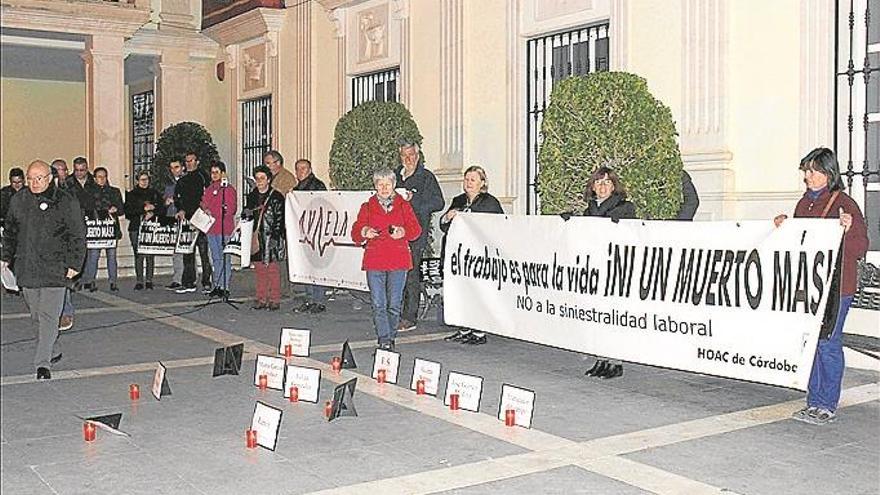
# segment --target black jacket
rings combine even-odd
[[[112,217],[114,221],[114,225],[117,239],[121,239],[122,235],[119,223],[119,217],[124,216],[124,204],[121,192],[119,189],[108,184],[102,187],[95,184],[93,190],[93,211],[86,211],[86,216],[91,218],[104,219]],[[108,210],[112,207],[116,207],[116,213],[111,215]]]
[[[154,205],[153,214],[159,217],[164,216],[164,203],[159,192],[152,188],[143,188],[136,186],[131,190],[127,192],[124,206],[125,216],[129,221],[128,230],[131,232],[138,232],[142,218],[145,213],[144,206],[148,202]]]
[[[682,190],[683,198],[680,210],[677,216],[677,220],[693,220],[700,203],[699,197],[694,185],[693,184],[691,176],[684,170],[682,170]]]
[[[265,194],[261,194],[256,188],[247,195],[245,211],[250,214],[242,216],[253,218],[256,231],[254,235],[259,239],[260,251],[251,256],[252,261],[260,261],[266,264],[286,259],[285,199],[281,193],[271,187]],[[242,246],[242,249],[250,249],[250,246]],[[261,208],[265,202],[265,209]]]
[[[22,190],[12,198],[4,227],[2,260],[10,263],[20,288],[65,287],[67,269],[82,270],[86,252],[84,219],[75,196],[61,190],[51,183],[46,191],[36,196],[28,189]]]
[[[402,176],[403,172],[402,166],[396,171],[397,187],[407,189],[413,193],[410,203],[420,224],[422,232],[418,239],[411,242],[411,248],[416,252],[421,252],[427,243],[432,214],[442,209],[445,203],[439,184],[434,174],[425,168],[424,164],[420,162],[411,176],[404,180]]]
[[[11,199],[17,192],[10,184],[1,188],[0,189],[0,222],[4,219],[7,213]],[[23,192],[24,188],[21,189]]]
[[[94,200],[95,190],[97,187],[92,174],[88,173],[85,183],[81,185],[74,175],[69,175],[65,182],[65,186],[61,188],[75,195],[78,201],[83,214],[90,212],[95,210]]]
[[[327,188],[323,181],[317,178],[314,174],[310,174],[307,178],[297,184],[293,189],[297,191],[326,191]]]
[[[500,203],[493,195],[487,193],[479,193],[468,206],[467,195],[463,193],[453,198],[451,205],[446,211],[443,216],[451,210],[475,212],[480,213],[494,213],[503,214],[504,212]],[[451,222],[444,222],[441,217],[440,228],[444,233],[448,232]]]
[[[599,205],[595,199],[590,199],[588,206],[584,213],[585,216],[603,217],[611,218],[615,222],[621,219],[631,219],[636,218],[634,205],[615,192],[608,198]]]
[[[191,172],[188,172],[178,180],[175,186],[174,197],[174,204],[178,211],[184,211],[186,219],[190,219],[199,207],[205,189],[209,183],[205,175],[199,168]]]

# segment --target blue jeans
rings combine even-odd
[[[835,326],[828,339],[819,339],[808,386],[807,405],[831,411],[835,411],[838,405],[841,391],[841,386],[845,365],[844,355],[842,345],[842,336],[844,323],[854,296],[841,297],[839,309]]]
[[[207,235],[213,272],[213,282],[214,288],[219,288],[224,290],[228,290],[232,271],[231,260],[231,256],[222,252],[230,236],[212,235]]]
[[[395,270],[393,271],[367,271],[367,281],[372,301],[374,323],[380,345],[396,339],[398,325],[400,321],[404,286],[406,281],[407,270]]]
[[[326,289],[324,286],[314,285],[306,285],[305,290],[310,302],[317,304],[326,304]]]
[[[86,284],[90,284],[95,282],[97,276],[98,266],[98,261],[102,250],[106,252],[108,277],[111,284],[116,284],[117,280],[117,263],[116,248],[105,248],[103,249],[88,249],[84,273],[82,279],[82,283]]]
[[[65,292],[62,312],[61,315],[64,316],[68,316],[73,317],[75,313],[75,308],[72,303],[71,290],[67,289]]]

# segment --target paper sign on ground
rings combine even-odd
[[[289,344],[292,346],[292,356],[308,357],[310,354],[310,330],[289,328],[282,328],[280,336],[278,354],[285,355],[285,346]]]
[[[284,376],[286,368],[286,363],[284,358],[265,355],[258,355],[255,364],[254,385],[259,387],[259,376],[265,374],[267,377],[267,388],[278,390],[282,390],[284,383]]]
[[[378,370],[384,368],[386,375],[385,381],[388,383],[396,384],[398,377],[400,354],[395,352],[381,349],[377,349],[375,355],[372,373],[372,378],[377,378]]]
[[[459,396],[459,405],[460,409],[476,412],[479,411],[483,381],[483,377],[454,372],[450,372],[448,377],[444,400],[444,405],[449,405],[449,395],[456,392]]]
[[[251,424],[251,428],[257,432],[257,444],[263,447],[273,451],[275,450],[282,417],[282,410],[271,406],[261,402],[257,402],[255,408]]]
[[[289,365],[287,368],[286,378],[284,388],[284,397],[289,399],[291,386],[296,386],[298,390],[299,401],[317,403],[319,398],[321,371],[319,369]]]
[[[499,403],[498,419],[504,421],[507,409],[513,409],[515,412],[515,424],[530,429],[534,411],[534,404],[536,396],[534,391],[506,384],[502,384],[501,397]]]
[[[166,373],[167,369],[160,361],[155,372],[151,388],[153,396],[158,400],[164,395],[171,395],[171,390],[167,380]]]
[[[411,390],[416,390],[418,380],[424,380],[425,388],[425,394],[435,396],[437,395],[439,388],[439,379],[441,372],[441,363],[430,361],[415,357],[412,380],[410,386]]]

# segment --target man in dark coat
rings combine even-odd
[[[682,188],[683,200],[679,212],[677,216],[677,220],[685,220],[689,221],[693,219],[700,203],[699,197],[694,185],[691,176],[682,168]]]
[[[9,175],[9,185],[0,188],[0,223],[5,218],[12,196],[24,188],[24,182],[25,180],[24,173],[21,168],[15,167],[10,170]]]
[[[10,266],[23,293],[38,331],[38,341],[34,361],[37,379],[51,379],[50,364],[62,358],[58,338],[58,324],[67,285],[78,273],[82,266],[85,255],[85,227],[77,199],[54,185],[49,165],[42,161],[33,161],[27,171],[29,187],[12,198],[4,229],[3,240],[4,249],[0,257],[0,263],[4,269]]]
[[[94,210],[94,199],[96,186],[93,176],[90,172],[88,162],[85,157],[80,156],[73,160],[74,174],[66,177],[64,188],[76,196],[84,216],[86,213]]]
[[[410,242],[413,269],[408,272],[405,285],[403,307],[398,333],[415,329],[421,290],[420,266],[423,252],[428,242],[432,214],[443,209],[445,202],[438,182],[434,174],[427,170],[421,160],[419,144],[406,142],[399,147],[402,166],[396,171],[398,189],[405,189],[404,198],[410,202],[421,227],[421,235],[414,241]]]
[[[92,200],[93,210],[85,212],[87,217],[101,220],[112,219],[117,240],[122,238],[118,217],[124,216],[124,205],[121,191],[117,188],[110,185],[108,179],[108,170],[103,167],[97,167],[94,172],[94,183]],[[95,279],[97,275],[99,258],[102,250],[106,252],[108,277],[111,291],[118,291],[117,280],[118,271],[116,246],[108,248],[87,249],[87,257],[82,279],[83,287],[91,291],[96,291]]]
[[[194,152],[186,153],[185,160],[186,174],[177,181],[174,194],[174,205],[177,210],[177,218],[181,220],[189,220],[199,207],[205,189],[210,181],[200,169],[198,156]],[[202,280],[203,291],[210,292],[213,288],[212,281],[212,268],[205,234],[200,232],[197,239],[196,247],[199,251],[202,268]],[[176,290],[177,293],[196,292],[195,252],[183,256],[184,268],[182,278],[182,287]]]
[[[297,181],[297,185],[292,189],[295,191],[326,191],[327,189],[325,184],[313,174],[312,166],[309,160],[305,159],[299,159],[295,164],[294,168]],[[326,287],[317,285],[306,285],[305,288],[307,296],[307,301],[294,310],[297,312],[308,312],[316,314],[326,311]]]

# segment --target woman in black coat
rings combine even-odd
[[[280,275],[278,262],[286,259],[285,200],[281,193],[270,187],[271,170],[264,166],[259,166],[254,169],[255,188],[248,194],[244,211],[252,213],[254,224],[254,237],[259,247],[258,251],[252,253],[251,259],[255,265],[256,289],[256,301],[252,309],[266,309],[274,311],[280,308]],[[250,249],[252,246],[242,246],[242,249]]]
[[[133,290],[153,289],[154,261],[154,255],[142,255],[138,253],[138,237],[141,220],[150,220],[155,215],[161,215],[160,209],[163,205],[160,193],[156,190],[150,187],[150,174],[146,171],[141,171],[137,173],[135,186],[127,192],[124,206],[125,216],[129,219],[128,230],[135,259],[136,284]],[[144,283],[144,265],[146,261],[146,287]]]
[[[504,212],[499,201],[488,192],[488,184],[486,172],[482,167],[474,165],[465,169],[462,185],[464,193],[454,197],[450,206],[441,218],[439,225],[444,234],[441,249],[441,260],[445,260],[446,236],[451,224],[458,212],[469,212],[503,214]],[[485,334],[474,332],[468,329],[463,329],[448,337],[447,340],[458,341],[476,344],[485,343],[486,339]]]
[[[634,204],[626,200],[627,194],[625,187],[621,184],[618,176],[614,170],[608,167],[600,167],[591,176],[586,186],[585,198],[588,202],[588,208],[583,212],[585,216],[603,217],[610,218],[614,223],[622,219],[636,218]],[[623,368],[621,362],[603,359],[598,359],[592,368],[585,373],[588,376],[603,378],[607,379],[619,377],[623,374]]]

